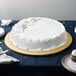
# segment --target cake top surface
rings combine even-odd
[[[76,50],[75,48],[72,52],[72,55],[75,56],[76,56]]]
[[[16,33],[20,32],[19,33],[20,38],[24,38],[29,40],[38,41],[40,40],[41,41],[47,40],[51,38],[52,39],[56,37],[60,36],[60,34],[62,34],[65,30],[65,29],[62,23],[59,22],[55,20],[47,18],[43,18],[35,17],[33,18],[32,16],[31,18],[27,18],[22,20],[16,24],[15,25],[13,28],[13,29]]]

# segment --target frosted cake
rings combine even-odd
[[[28,17],[30,18],[23,19],[17,23],[13,26],[10,34],[10,40],[16,47],[29,51],[33,51],[37,52],[46,51],[50,50],[51,52],[51,50],[61,46],[64,45],[67,39],[67,33],[65,28],[63,24],[55,20],[49,18],[35,17]]]

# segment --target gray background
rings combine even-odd
[[[0,0],[0,19],[21,19],[25,17],[35,16],[48,17],[59,20],[76,20],[76,0]]]

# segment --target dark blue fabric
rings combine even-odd
[[[11,51],[7,52],[7,54],[19,59],[20,61],[21,62],[17,65],[22,66],[61,66],[61,61],[62,57],[63,57],[68,54],[71,53],[72,50],[76,48],[76,34],[74,32],[74,28],[76,25],[76,21],[64,21],[64,25],[67,31],[72,35],[73,41],[71,45],[72,46],[70,46],[62,52],[52,55],[46,56],[36,56],[22,55],[14,52],[10,50]],[[0,26],[1,27],[3,27],[5,30],[6,34],[10,31],[13,25],[19,21],[17,20],[13,20],[11,24],[9,26]],[[0,38],[0,42],[1,40],[3,43],[1,44],[0,43],[0,47],[1,45],[2,47],[4,50],[8,49],[4,43],[4,40],[5,35],[4,37]],[[63,22],[62,20],[61,22]]]

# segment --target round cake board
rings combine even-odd
[[[6,46],[13,51],[21,54],[30,55],[38,55],[36,56],[44,55],[48,55],[58,53],[62,51],[68,47],[68,45],[69,47],[72,42],[72,38],[71,36],[67,31],[67,36],[68,38],[64,45],[63,45],[52,50],[45,51],[37,52],[30,51],[19,48],[12,44],[12,42],[10,40],[10,31],[6,36],[4,41],[5,41]]]

